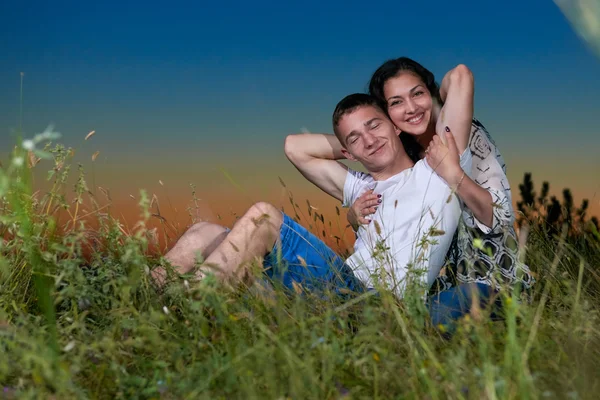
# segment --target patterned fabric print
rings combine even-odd
[[[503,283],[514,285],[520,282],[524,289],[529,289],[535,282],[527,266],[518,261],[518,245],[516,233],[514,229],[514,214],[509,183],[506,174],[505,163],[492,138],[481,123],[474,118],[469,145],[473,158],[472,176],[474,181],[490,193],[493,200],[493,221],[491,229],[479,221],[463,203],[463,213],[448,254],[444,275],[439,276],[432,288],[432,293],[447,289],[458,284],[474,282],[487,284],[499,289]]]

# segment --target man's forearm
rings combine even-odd
[[[286,139],[285,144],[285,155],[291,160],[295,158],[314,158],[330,160],[335,160],[346,159],[342,153],[342,147],[339,141],[335,135],[331,134],[304,133],[302,134],[289,135]]]
[[[341,151],[341,146],[338,140],[334,135],[322,134],[308,134],[302,134],[290,135],[286,137],[284,148],[285,154],[290,161],[301,173],[304,177],[319,188],[338,200],[342,200],[343,196],[343,189],[347,174],[347,167],[336,160],[345,158]]]

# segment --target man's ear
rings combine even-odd
[[[394,130],[397,135],[398,135],[402,132],[401,131],[394,123]]]
[[[344,148],[342,148],[341,151],[344,156],[345,157],[349,160],[354,161],[356,161],[356,158],[351,154]]]

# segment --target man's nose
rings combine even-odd
[[[370,133],[368,133],[364,135],[364,142],[367,147],[371,147],[373,144],[377,142],[377,137]]]

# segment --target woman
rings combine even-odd
[[[529,289],[534,281],[527,267],[518,261],[516,236],[510,188],[505,170],[505,164],[493,140],[480,122],[473,119],[470,137],[461,139],[466,140],[473,156],[472,179],[465,175],[456,162],[453,167],[435,170],[446,182],[460,182],[456,190],[463,206],[463,215],[447,258],[446,273],[439,278],[433,290],[438,293],[430,299],[430,310],[434,324],[446,324],[470,311],[471,297],[476,295],[485,302],[493,297],[503,285],[520,285],[522,289]],[[436,127],[441,107],[445,100],[449,90],[465,90],[465,106],[473,106],[473,76],[466,66],[460,65],[446,74],[440,87],[436,84],[433,74],[418,63],[406,57],[386,61],[375,73],[370,80],[369,90],[389,116],[393,123],[402,131],[401,138],[408,153],[415,161],[424,157],[434,169],[442,160],[432,157],[428,150],[443,138],[436,136]],[[366,217],[375,212],[378,198],[368,191],[353,204],[348,214],[348,220],[354,227],[359,223],[369,223]]]

